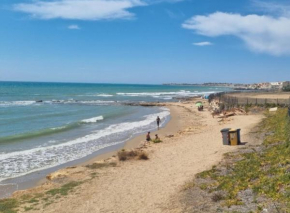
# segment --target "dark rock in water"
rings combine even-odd
[[[37,100],[36,103],[40,103],[44,101],[43,100]]]

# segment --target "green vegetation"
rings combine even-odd
[[[98,169],[113,166],[111,167],[115,167],[117,165],[116,162],[112,162],[108,163],[104,162],[105,163],[95,163],[87,165],[86,166],[87,168],[92,169]]]
[[[279,109],[276,114],[267,113],[267,118],[263,121],[262,126],[263,130],[271,134],[267,136],[264,142],[264,144],[268,144],[280,142],[284,142],[286,145],[290,143],[289,141],[290,139],[289,118],[287,115],[287,110],[285,109]]]
[[[43,193],[27,194],[17,199],[13,198],[5,199],[0,200],[0,213],[15,213],[19,211],[21,209],[25,211],[36,210],[35,206],[43,205],[43,207],[45,207],[51,204],[57,199],[61,198],[61,196],[66,196],[70,192],[76,187],[80,185],[80,184],[84,182],[77,182],[73,181],[73,182],[68,183],[58,188],[52,189],[48,191],[44,194]]]
[[[33,210],[33,207],[24,207],[24,210],[27,211]]]
[[[46,194],[53,196],[58,195],[68,195],[68,192],[72,191],[75,187],[81,184],[83,182],[79,182],[73,181],[64,185],[59,188],[52,189],[46,192]]]
[[[161,143],[163,141],[159,139],[155,139],[151,141],[154,143]]]
[[[287,92],[285,91],[289,92],[290,90],[290,85],[283,87],[283,91],[284,91]]]
[[[249,149],[249,152],[237,154],[226,154],[226,159],[236,159],[225,165],[223,165],[223,169],[215,166],[210,170],[199,173],[196,177],[198,178],[211,180],[210,181],[197,185],[200,189],[208,191],[210,193],[215,192],[211,199],[216,202],[222,200],[222,204],[229,207],[233,205],[242,205],[243,203],[239,197],[238,193],[248,189],[250,189],[254,192],[255,196],[264,196],[275,202],[281,203],[285,206],[290,209],[290,119],[287,115],[287,109],[279,109],[275,114],[267,113],[266,118],[261,125],[262,131],[266,133],[264,144],[260,147],[260,151],[256,151],[256,149]],[[225,195],[220,194],[220,192],[225,192]],[[226,167],[226,172],[224,172]]]
[[[0,212],[3,213],[15,213],[17,212],[16,209],[17,208],[19,204],[16,199],[2,199],[4,200],[0,200]]]
[[[245,105],[245,110],[246,114],[248,114],[250,110],[250,107],[252,107],[248,104]]]

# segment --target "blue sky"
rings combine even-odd
[[[188,83],[217,82],[254,83],[254,82],[290,80],[290,4],[283,0],[271,2],[267,1],[245,0],[241,1],[225,0],[0,0],[0,80],[5,81],[89,82],[104,83],[147,83],[156,84],[169,82]]]

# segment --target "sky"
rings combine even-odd
[[[290,80],[290,3],[286,0],[266,1],[252,0],[99,0],[1,0],[0,5],[0,81],[78,82],[97,83],[133,83],[144,84],[221,82],[248,83]]]

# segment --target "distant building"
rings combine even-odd
[[[282,89],[283,85],[283,82],[270,82],[272,90],[273,89],[279,89],[277,90]]]
[[[282,87],[285,87],[290,86],[290,81],[285,81],[284,83],[283,81]]]

